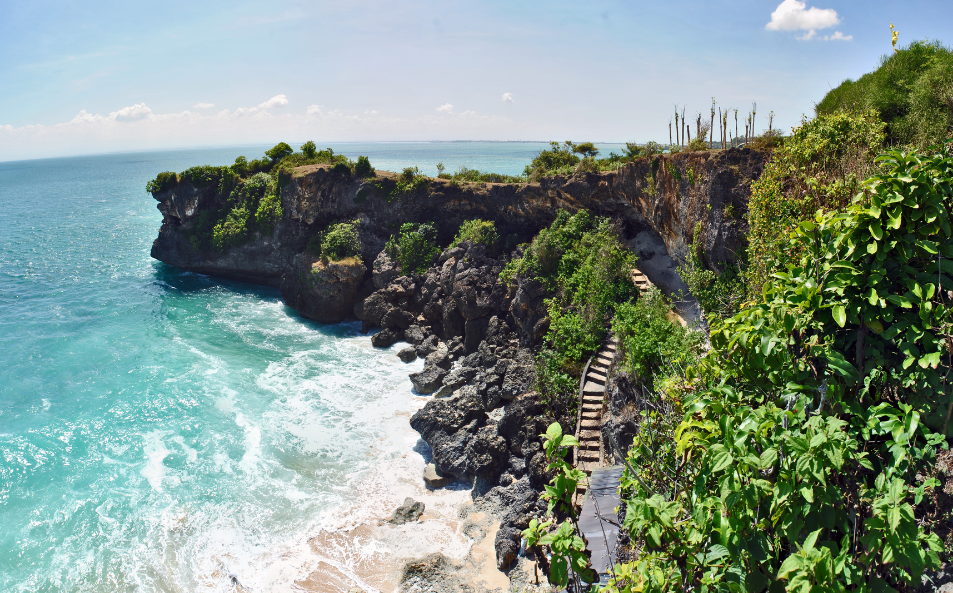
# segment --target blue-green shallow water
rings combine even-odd
[[[334,538],[334,550],[314,556],[305,543],[310,535],[342,533],[389,511],[404,493],[414,494],[419,474],[406,479],[392,476],[417,473],[424,463],[407,417],[426,400],[412,395],[407,375],[421,365],[400,363],[392,351],[375,351],[352,323],[324,327],[301,318],[283,304],[277,291],[188,273],[152,260],[148,254],[162,218],[143,186],[160,170],[179,171],[196,164],[227,164],[240,154],[257,155],[266,147],[242,147],[0,163],[0,591],[233,591],[237,580],[247,591],[282,591],[321,564],[337,567],[314,578],[335,585],[386,586],[361,572],[369,556],[381,563],[406,555],[461,546],[460,534],[432,532],[416,543],[413,535],[370,530],[361,538]],[[508,163],[505,172],[521,170],[537,150],[510,144],[341,145],[337,152],[370,155],[376,167],[428,166],[436,147],[453,147],[455,157],[483,170],[490,161]]]

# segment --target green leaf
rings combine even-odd
[[[563,433],[561,425],[556,421],[549,426],[547,430],[546,435],[550,440],[555,441],[559,440]]]
[[[856,368],[850,363],[844,359],[843,355],[836,351],[831,350],[827,357],[828,367],[837,374],[857,382],[860,378],[860,375]]]
[[[708,451],[708,456],[710,457],[712,465],[712,473],[720,472],[730,465],[733,461],[732,455],[724,445],[716,444]]]
[[[832,313],[835,321],[840,327],[844,327],[846,322],[846,314],[845,307],[841,305],[835,305],[832,309]]]

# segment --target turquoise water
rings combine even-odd
[[[0,163],[0,441],[0,591],[235,591],[283,591],[310,575],[312,590],[340,590],[357,584],[371,590],[389,590],[392,567],[403,557],[437,549],[464,552],[468,543],[454,523],[454,492],[441,497],[423,489],[418,478],[427,454],[406,421],[427,399],[413,396],[407,375],[422,363],[401,364],[391,350],[374,350],[354,322],[325,327],[302,319],[282,303],[278,291],[189,273],[152,260],[148,253],[162,219],[144,186],[158,171],[232,162],[238,154],[257,155],[266,147],[241,147]],[[337,152],[369,155],[377,168],[426,167],[433,160],[518,173],[539,148],[508,144],[440,144],[339,145]],[[436,520],[422,532],[387,530],[377,525],[406,495],[427,496]]]

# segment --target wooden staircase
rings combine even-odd
[[[590,476],[593,470],[603,465],[604,459],[601,431],[601,422],[605,407],[606,384],[608,371],[615,358],[618,345],[615,337],[610,337],[587,366],[582,381],[580,408],[577,424],[576,437],[579,442],[575,457],[575,466]],[[577,500],[581,500],[586,493],[587,485],[585,481],[577,486]]]
[[[640,294],[644,292],[653,285],[645,275],[644,273],[637,268],[633,268],[631,271],[631,278],[633,283],[639,290]]]

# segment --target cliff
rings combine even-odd
[[[213,187],[199,188],[185,181],[153,194],[163,215],[162,227],[151,251],[154,259],[193,271],[281,287],[283,277],[287,301],[305,314],[326,322],[339,321],[350,308],[343,303],[328,304],[334,315],[314,315],[315,308],[301,306],[301,273],[312,261],[300,261],[310,239],[336,221],[359,219],[365,264],[375,260],[388,237],[404,222],[436,222],[443,242],[448,243],[464,220],[478,218],[495,221],[501,236],[513,243],[527,241],[553,220],[557,209],[585,210],[620,221],[628,238],[649,236],[677,260],[685,257],[698,231],[701,258],[713,269],[736,260],[744,245],[747,226],[744,219],[752,181],[759,176],[768,157],[750,149],[734,149],[718,153],[700,152],[642,158],[612,172],[558,176],[527,184],[455,184],[439,178],[410,194],[394,198],[395,174],[380,172],[371,179],[356,178],[321,164],[296,168],[279,192],[283,214],[271,234],[257,233],[243,245],[220,251],[195,241],[190,234],[201,222],[203,214],[224,207],[226,198]],[[331,291],[356,302],[369,291],[347,290]],[[648,270],[649,279],[665,287],[667,283]]]

